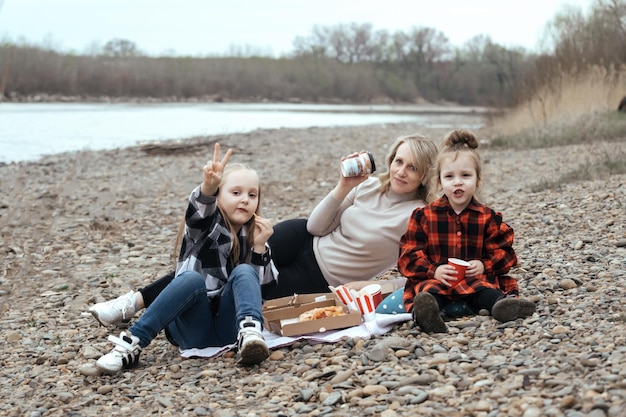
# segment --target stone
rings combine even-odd
[[[573,289],[578,287],[576,286],[578,286],[574,280],[567,278],[566,279],[562,279],[559,283],[559,286],[564,289],[567,290]]]
[[[622,196],[626,194],[626,176],[619,174],[558,185],[559,190],[530,191],[533,186],[577,169],[590,144],[571,145],[540,149],[478,149],[490,163],[484,165],[484,192],[489,202],[515,229],[515,248],[521,264],[509,272],[519,283],[521,296],[537,303],[534,316],[502,325],[488,314],[446,319],[448,334],[426,335],[405,322],[382,335],[315,344],[304,341],[272,350],[270,358],[255,367],[238,367],[232,350],[219,357],[183,359],[162,333],[142,352],[138,367],[107,376],[95,368],[95,360],[113,347],[106,337],[120,330],[98,326],[92,315],[82,316],[88,306],[145,285],[175,266],[171,254],[188,193],[199,182],[198,170],[213,150],[206,144],[216,138],[198,138],[188,154],[150,156],[137,147],[98,152],[84,151],[45,157],[41,161],[0,165],[0,250],[0,310],[3,332],[0,415],[55,415],[74,414],[131,415],[137,410],[146,415],[282,416],[307,415],[422,415],[444,417],[463,414],[488,417],[498,414],[522,417],[576,415],[620,416],[626,405],[626,317],[624,311],[626,236]],[[264,184],[263,214],[275,221],[304,216],[337,184],[337,170],[332,167],[356,142],[382,160],[393,138],[417,130],[439,139],[444,132],[413,123],[381,126],[266,130],[220,137],[220,141],[236,150],[232,159],[256,167]],[[611,144],[612,151],[624,154],[626,145],[619,141]],[[384,279],[399,278],[394,269],[384,272]]]

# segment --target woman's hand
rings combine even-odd
[[[272,224],[270,220],[255,215],[254,247],[254,252],[261,254],[265,252],[265,245],[268,239],[272,236],[273,232],[273,228]]]
[[[340,173],[340,177],[339,181],[337,185],[333,191],[333,195],[337,200],[342,201],[352,189],[363,182],[369,178],[369,173],[357,176],[345,177]],[[362,151],[358,153],[353,153],[341,158],[339,162],[343,162],[346,159],[356,156],[366,151]]]
[[[370,174],[368,173],[363,175],[348,177],[344,177],[342,174],[339,181],[339,186],[347,188],[350,190],[358,185],[368,179]]]
[[[223,173],[229,159],[232,153],[232,149],[229,149],[220,161],[220,147],[219,143],[215,143],[213,161],[209,160],[203,168],[203,182],[201,186],[201,193],[207,196],[211,196],[215,194],[220,185]]]

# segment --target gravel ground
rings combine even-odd
[[[409,124],[380,126],[270,130],[107,151],[59,154],[34,162],[0,166],[0,309],[2,324],[0,371],[0,416],[122,415],[291,416],[299,415],[374,416],[392,417],[401,415],[456,416],[626,416],[626,313],[624,305],[626,282],[626,175],[562,185],[558,190],[531,192],[531,187],[567,172],[592,156],[600,144],[521,151],[480,148],[485,162],[485,202],[501,212],[516,231],[516,247],[521,263],[512,273],[520,279],[521,293],[539,304],[534,316],[502,325],[490,317],[474,316],[448,321],[449,333],[426,335],[405,322],[384,336],[315,345],[300,343],[273,351],[271,358],[257,367],[239,367],[230,354],[219,358],[183,359],[161,334],[142,354],[140,368],[114,375],[93,375],[94,360],[111,348],[105,337],[112,331],[81,315],[90,304],[108,299],[148,283],[173,267],[173,244],[190,190],[201,180],[201,167],[211,154],[214,140],[234,149],[233,161],[249,164],[258,170],[264,182],[264,215],[274,220],[305,216],[338,180],[338,156],[360,149],[370,149],[381,163],[389,145],[397,135],[420,132],[437,139],[445,132]],[[477,131],[487,139],[488,131]]]

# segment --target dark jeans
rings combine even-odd
[[[464,302],[476,313],[481,309],[485,309],[491,312],[493,305],[500,299],[504,297],[504,295],[501,291],[489,288],[487,288],[477,292],[477,293],[465,295],[462,297],[462,301]],[[455,301],[448,298],[448,297],[433,293],[431,293],[437,301],[440,310],[448,304]]]
[[[175,275],[175,271],[173,271],[144,287],[138,290],[142,295],[144,302],[145,309],[149,307],[168,284],[174,279]]]
[[[313,242],[314,236],[309,233],[306,228],[307,219],[291,219],[279,223],[274,226],[274,232],[268,241],[271,251],[273,261],[279,272],[278,281],[262,287],[263,299],[271,299],[299,294],[317,293],[321,292],[325,293],[330,292],[328,284],[319,268],[313,249]]]

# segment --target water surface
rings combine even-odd
[[[69,151],[110,149],[131,146],[144,142],[186,138],[198,136],[249,132],[261,128],[305,128],[315,126],[324,127],[412,122],[428,127],[456,127],[477,128],[482,126],[481,116],[462,108],[443,111],[436,107],[326,105],[290,104],[194,103],[164,103],[150,104],[118,103],[0,103],[0,162],[11,162],[35,160],[44,155]]]

